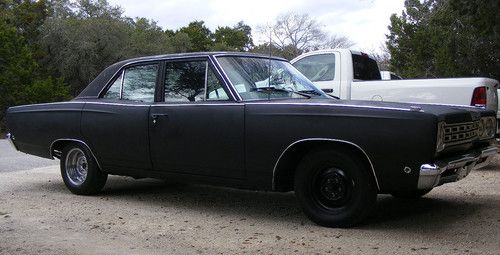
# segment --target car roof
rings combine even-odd
[[[180,57],[189,57],[212,56],[240,56],[259,57],[263,57],[267,58],[270,57],[269,55],[262,54],[258,53],[238,52],[220,51],[215,52],[195,52],[179,53],[167,54],[147,56],[128,59],[120,62],[132,62],[141,61],[158,60],[175,58]],[[273,59],[286,60],[286,59],[274,56],[271,56],[272,60]]]
[[[278,57],[261,54],[254,53],[240,52],[225,52],[222,51],[218,52],[197,52],[181,53],[157,55],[140,57],[123,60],[115,63],[109,66],[102,71],[75,99],[88,98],[97,98],[102,90],[115,75],[119,71],[125,66],[132,64],[144,62],[155,61],[159,61],[172,59],[185,58],[190,58],[214,56],[215,57],[229,56],[250,57],[269,58],[283,61],[287,61],[286,59]]]

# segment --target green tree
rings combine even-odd
[[[241,21],[231,28],[227,26],[223,27],[218,27],[213,35],[214,39],[214,45],[211,49],[218,50],[243,51],[247,51],[253,47],[253,42],[251,34],[251,28],[243,23],[243,21]]]
[[[192,47],[192,45],[191,41],[189,37],[186,33],[180,32],[176,32],[178,33],[171,34],[168,38],[167,40],[170,47],[170,52],[181,53],[189,52]],[[170,33],[166,33],[167,35]]]
[[[105,0],[77,0],[73,6],[70,2],[66,3],[72,5],[72,7],[76,9],[76,13],[77,17],[84,19],[85,18],[91,18],[96,17],[116,19],[122,19],[123,10],[119,6],[115,6],[111,5]]]
[[[130,40],[129,47],[125,49],[126,53],[124,54],[128,57],[134,57],[147,55],[162,54],[171,52],[172,47],[171,47],[168,35],[159,27],[155,21],[151,21],[145,18],[136,18],[136,21],[131,22],[130,35],[127,40]]]
[[[64,100],[69,98],[68,90],[62,79],[54,79],[51,77],[44,78],[41,73],[37,64],[33,58],[30,48],[23,37],[18,33],[16,28],[7,24],[4,21],[0,21],[0,133],[5,129],[4,117],[6,109],[11,106],[23,104],[48,102],[58,100]]]
[[[40,61],[54,76],[61,76],[70,84],[71,94],[76,95],[85,87],[106,67],[118,61],[128,58],[147,55],[162,54],[172,52],[169,37],[157,23],[144,18],[131,19],[123,16],[120,8],[110,5],[104,0],[91,1],[85,0],[78,1],[74,4],[63,0],[52,3],[53,13],[58,13],[62,16],[50,16],[41,27],[42,35],[40,42],[44,50],[48,53],[46,57]]]
[[[483,1],[475,0],[462,1],[438,0],[406,0],[405,9],[400,16],[393,14],[391,18],[390,32],[387,36],[387,47],[391,55],[390,65],[392,70],[408,78],[443,77],[472,76],[484,76],[496,78],[500,78],[500,55],[498,44],[500,40],[499,15],[498,11],[500,7],[498,0],[487,0]]]
[[[41,44],[48,53],[46,57],[41,62],[49,69],[65,78],[71,87],[71,94],[76,95],[96,77],[103,69],[111,64],[130,56],[138,54],[136,50],[141,47],[128,42],[132,33],[131,27],[126,21],[105,17],[92,17],[83,19],[77,18],[69,18],[63,19],[51,18],[47,20],[42,29],[43,36],[41,40]]]
[[[16,28],[18,34],[22,36],[31,49],[33,57],[36,60],[42,58],[45,53],[40,48],[38,42],[40,34],[40,27],[48,16],[49,10],[46,0],[35,1],[31,0],[24,0],[4,1],[0,0],[0,19],[3,19],[7,24]]]
[[[212,33],[209,28],[204,25],[204,21],[194,21],[190,23],[189,22],[188,26],[181,28],[177,31],[182,33],[187,34],[190,40],[191,46],[190,51],[197,52],[210,50],[213,44]]]

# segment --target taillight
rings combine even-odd
[[[484,86],[480,87],[477,87],[475,88],[473,93],[471,102],[471,106],[484,107],[486,106],[487,102],[487,92],[486,94],[487,88]]]

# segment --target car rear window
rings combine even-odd
[[[378,66],[375,60],[372,59],[367,56],[369,55],[364,54],[358,55],[360,54],[352,54],[353,63],[354,79],[355,80],[367,81],[370,80],[381,80],[381,77]]]

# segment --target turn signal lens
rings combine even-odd
[[[445,123],[443,122],[439,122],[438,125],[437,133],[436,146],[436,152],[438,152],[442,151],[445,147],[444,141],[445,137]]]

